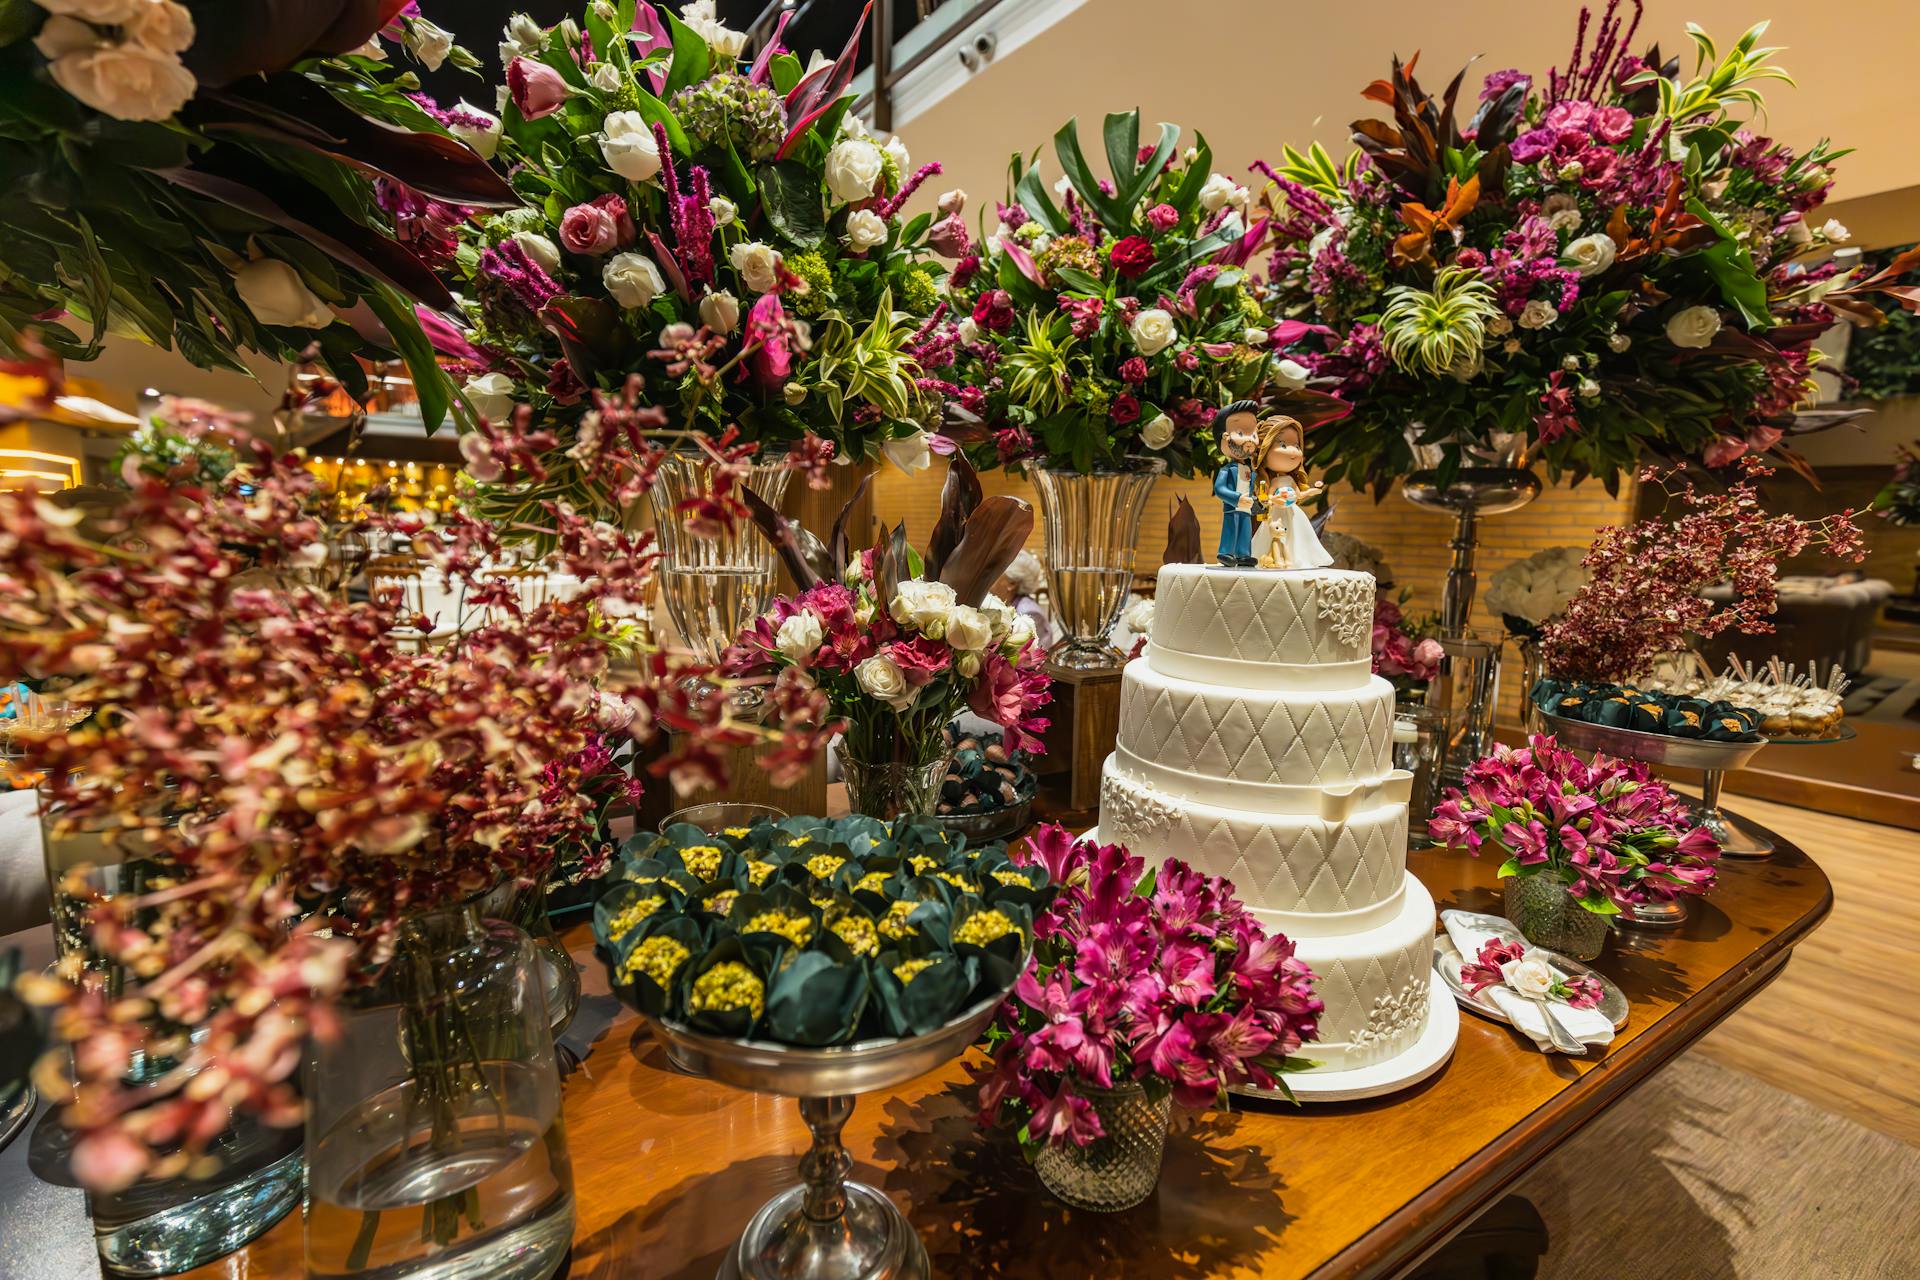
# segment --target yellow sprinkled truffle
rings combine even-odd
[[[878,953],[879,941],[874,923],[862,915],[846,914],[834,920],[830,926],[832,932],[845,942],[855,956],[864,956]]]
[[[712,895],[705,902],[705,910],[712,915],[724,916],[728,914],[738,896],[738,891],[729,889]]]
[[[914,855],[908,860],[913,872],[917,875],[925,874],[928,870],[938,865],[938,860],[928,855]]]
[[[907,960],[893,967],[892,972],[898,981],[904,985],[909,983],[922,972],[939,962],[936,958],[919,958]]]
[[[611,916],[608,923],[609,938],[617,941],[665,905],[664,897],[655,895],[634,901]]]
[[[806,860],[805,865],[809,873],[815,877],[823,880],[831,878],[848,861],[843,857],[825,853],[813,855]]]
[[[761,912],[751,917],[741,929],[742,933],[770,932],[785,938],[796,946],[804,946],[812,937],[814,925],[810,918],[780,909],[775,909]]]
[[[888,873],[880,871],[873,871],[863,875],[854,887],[856,891],[882,892],[888,877]]]
[[[978,892],[978,887],[975,882],[954,872],[942,871],[935,874],[936,878],[966,892]]]
[[[628,956],[622,970],[623,979],[630,982],[643,973],[664,989],[670,986],[674,975],[690,955],[689,949],[677,939],[661,934],[645,939]]]
[[[717,846],[701,845],[689,847],[683,850],[681,856],[686,869],[702,881],[712,880],[716,875],[727,852]]]
[[[751,828],[743,826],[735,826],[722,829],[722,834],[735,839],[742,839],[748,837],[751,833]]]
[[[985,910],[970,916],[952,934],[954,943],[966,943],[978,946],[984,946],[1015,931],[1014,923],[1000,910]]]
[[[1016,870],[1002,869],[991,872],[993,879],[1003,885],[1019,885],[1023,887],[1032,887],[1032,882],[1025,873]]]
[[[740,961],[724,961],[708,970],[694,981],[689,1001],[690,1008],[696,1012],[749,1009],[756,1019],[763,1013],[765,993],[764,982]]]
[[[756,886],[763,886],[776,870],[776,865],[770,862],[755,860],[747,862],[747,874],[752,884]]]
[[[909,901],[903,900],[890,903],[887,915],[878,922],[878,930],[886,936],[895,940],[918,935],[918,930],[908,923],[908,916],[921,904],[917,901]]]
[[[623,875],[623,880],[643,886],[658,883],[660,876],[633,868],[629,868]]]

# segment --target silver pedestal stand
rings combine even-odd
[[[869,1041],[828,1049],[801,1049],[763,1042],[718,1038],[650,1017],[647,1021],[669,1049],[700,1058],[709,1077],[738,1089],[795,1097],[814,1144],[798,1163],[802,1182],[759,1208],[720,1269],[719,1277],[746,1280],[930,1280],[926,1250],[904,1215],[881,1190],[846,1180],[853,1162],[840,1137],[860,1093],[897,1087],[958,1056],[982,1034],[1004,996],[1004,991],[977,1004],[933,1032],[909,1039]]]

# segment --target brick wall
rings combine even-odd
[[[1415,507],[1393,492],[1377,505],[1365,494],[1339,488],[1332,496],[1337,507],[1330,526],[1378,546],[1392,567],[1397,587],[1411,591],[1408,608],[1416,613],[1437,611],[1450,557],[1451,518]],[[1630,484],[1614,499],[1599,483],[1589,482],[1576,488],[1550,488],[1528,508],[1482,521],[1478,567],[1482,583],[1500,566],[1548,547],[1589,544],[1596,528],[1629,519],[1633,503]],[[912,478],[883,463],[873,486],[875,515],[888,525],[905,519],[910,540],[921,545],[936,516],[943,465]],[[1185,494],[1201,518],[1203,548],[1211,552],[1218,530],[1219,510],[1206,477],[1187,480],[1162,478],[1150,497],[1139,540],[1139,568],[1149,573],[1159,565],[1164,547],[1166,519],[1175,496]],[[1501,691],[1501,717],[1512,720],[1518,703],[1517,656],[1509,646]],[[1031,485],[997,471],[981,477],[987,493],[1013,493],[1032,501]],[[1475,626],[1497,630],[1499,623],[1476,601]],[[1030,545],[1038,554],[1041,537],[1037,523]]]

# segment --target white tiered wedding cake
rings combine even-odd
[[[1317,993],[1325,1005],[1318,1039],[1303,1052],[1321,1065],[1292,1082],[1305,1094],[1314,1074],[1364,1075],[1371,1093],[1408,1083],[1432,1070],[1450,1048],[1454,1006],[1432,1000],[1435,902],[1405,865],[1410,774],[1391,768],[1393,688],[1369,669],[1375,581],[1368,573],[1331,569],[1279,572],[1171,563],[1160,570],[1149,646],[1124,673],[1116,749],[1104,765],[1099,834],[1154,862],[1176,856],[1202,873],[1226,876],[1262,925],[1296,940],[1298,956],[1318,974]],[[1448,1028],[1428,1028],[1430,1008],[1443,1008]]]

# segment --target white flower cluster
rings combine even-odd
[[[971,680],[980,674],[987,650],[998,647],[1010,661],[1033,639],[1032,623],[999,598],[989,593],[977,608],[958,604],[953,588],[943,583],[914,579],[901,583],[888,606],[889,617],[902,628],[944,642],[953,651],[952,668],[961,678]],[[864,693],[898,711],[913,706],[925,685],[914,685],[896,662],[884,652],[865,659],[854,667],[855,680]],[[795,620],[782,625],[781,646],[784,655],[798,662],[793,652],[787,649],[785,631]],[[817,642],[802,646],[801,652],[811,652]],[[795,636],[796,643],[807,637]]]
[[[1367,572],[1375,578],[1377,586],[1388,586],[1394,582],[1394,575],[1381,550],[1355,536],[1334,530],[1329,530],[1319,535],[1324,549],[1334,558],[1330,567]]]
[[[51,15],[35,38],[35,48],[48,59],[50,75],[60,87],[89,107],[113,118],[132,121],[160,121],[172,117],[195,95],[197,82],[178,57],[195,39],[192,14],[176,0],[34,0]]]
[[[1581,562],[1586,554],[1585,548],[1564,546],[1544,550],[1524,559],[1508,563],[1490,577],[1484,597],[1487,608],[1498,616],[1515,618],[1538,628],[1564,611],[1574,594],[1588,583],[1590,575]]]

